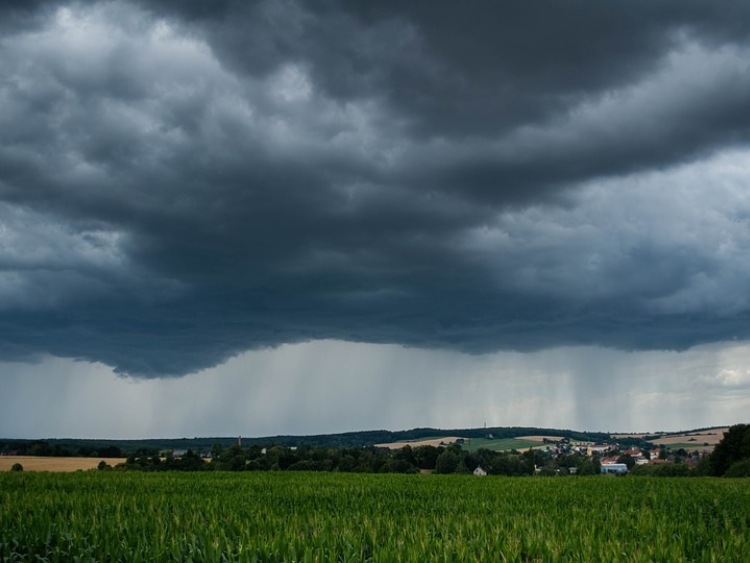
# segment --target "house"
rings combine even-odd
[[[628,471],[627,465],[623,463],[607,463],[601,465],[601,474],[625,475]]]
[[[588,447],[588,456],[592,456],[596,454],[602,455],[613,449],[613,445],[603,444],[595,444]]]
[[[476,476],[485,476],[488,474],[487,473],[481,466],[477,466],[473,473]]]

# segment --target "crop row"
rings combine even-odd
[[[91,472],[74,474],[0,473],[0,560],[93,561],[619,561],[750,561],[750,480],[619,478],[540,479],[476,478],[469,476],[373,475],[300,473],[235,473],[161,474]]]

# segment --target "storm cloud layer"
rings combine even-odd
[[[515,3],[278,1],[156,2],[0,2],[0,360],[27,361],[50,355],[104,363],[134,376],[180,375],[213,366],[246,350],[319,339],[395,344],[479,353],[583,345],[631,349],[684,349],[695,345],[750,337],[750,26],[750,4],[671,1]]]

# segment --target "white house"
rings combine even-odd
[[[607,463],[601,465],[601,474],[612,474],[619,475],[626,474],[628,471],[627,465],[623,463]]]
[[[488,474],[487,473],[481,466],[477,466],[473,473],[476,476],[485,476]]]

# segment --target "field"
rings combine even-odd
[[[515,438],[492,439],[482,438],[463,439],[462,447],[469,451],[475,451],[480,448],[485,448],[494,451],[507,451],[515,449],[520,451],[535,447],[540,447],[546,445],[542,440],[546,439],[554,441],[561,439],[560,437],[546,436],[536,436],[526,436]],[[419,440],[395,442],[376,444],[377,447],[383,447],[391,449],[398,449],[408,445],[412,447],[416,447],[428,445],[436,446],[451,444],[462,438],[454,436],[446,436]]]
[[[561,436],[536,435],[532,435],[530,436],[520,436],[516,439],[533,441],[537,442],[544,443],[544,439],[552,442],[556,442],[565,439]]]
[[[374,446],[392,449],[399,449],[408,445],[411,447],[430,446],[439,447],[437,446],[452,444],[461,438],[453,436],[449,436],[445,437],[427,438],[423,439],[393,442],[377,444]]]
[[[453,561],[634,561],[747,562],[750,558],[750,480],[680,479],[594,477],[542,478],[478,478],[471,476],[376,475],[307,473],[134,473],[112,472],[58,473],[0,473],[0,561],[46,560],[163,561]]]
[[[464,444],[464,448],[472,452],[482,448],[488,449],[494,451],[507,451],[515,449],[521,451],[534,447],[540,447],[544,445],[541,440],[532,440],[517,438],[493,439],[477,438],[471,440]]]
[[[677,434],[671,434],[652,440],[651,443],[657,445],[663,445],[673,449],[683,448],[687,450],[694,449],[707,450],[711,450],[723,437],[728,428],[721,428],[705,431],[700,431]]]
[[[72,472],[74,471],[96,469],[99,463],[103,461],[112,466],[124,462],[126,459],[114,458],[103,458],[63,457],[21,456],[0,456],[0,472],[5,471],[10,471],[11,467],[16,463],[20,463],[26,471]]]

